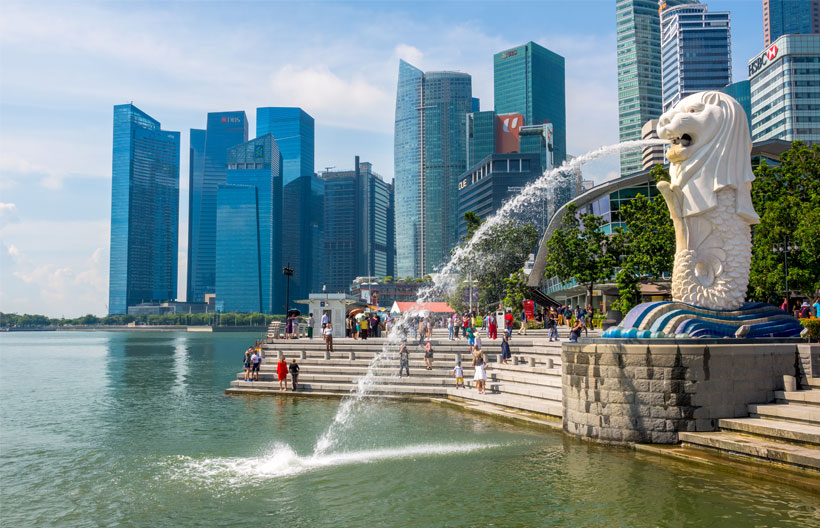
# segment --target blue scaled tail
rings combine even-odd
[[[799,321],[791,315],[780,309],[766,303],[745,303],[739,310],[714,310],[679,302],[662,301],[639,304],[630,311],[618,327],[611,327],[604,332],[603,338],[728,338],[799,337],[803,328]]]

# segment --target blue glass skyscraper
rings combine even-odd
[[[466,168],[466,116],[473,108],[470,74],[455,72],[423,72],[404,61],[400,61],[396,104],[394,146],[394,169],[395,175],[397,275],[418,277],[434,272],[446,259],[458,239],[458,177]]]
[[[128,306],[146,302],[175,300],[177,291],[179,178],[180,133],[161,130],[160,123],[132,104],[114,106],[113,135],[109,314],[126,314]]]
[[[290,300],[307,299],[309,293],[320,290],[324,278],[323,239],[323,182],[314,174],[314,119],[300,108],[288,107],[263,107],[257,109],[257,137],[272,134],[279,148],[283,161],[283,197],[282,266],[289,264],[295,271],[290,283]]]
[[[667,111],[685,97],[697,92],[709,90],[720,90],[731,82],[730,19],[730,12],[708,12],[707,5],[695,4],[661,8],[661,39],[663,110]]]
[[[283,184],[286,185],[298,177],[314,174],[314,119],[300,108],[296,107],[263,107],[257,108],[256,119],[256,136],[261,137],[267,134],[273,135],[279,147],[283,160]]]
[[[268,134],[232,148],[228,152],[226,182],[218,186],[217,199],[216,253],[216,307],[222,311],[281,313],[283,306],[281,273],[279,267],[281,259],[282,211],[282,158],[272,135]]]
[[[788,34],[820,34],[820,0],[763,0],[764,44],[767,47],[781,36]]]
[[[218,185],[225,183],[228,148],[248,141],[248,125],[245,111],[209,113],[203,143],[201,130],[191,129],[191,153],[189,204],[188,279],[187,298],[188,302],[203,302],[206,294],[215,292],[216,222],[217,192]]]

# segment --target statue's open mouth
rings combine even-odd
[[[688,134],[685,133],[678,137],[674,137],[670,138],[671,143],[676,145],[680,144],[684,147],[688,147],[692,142],[692,137]]]

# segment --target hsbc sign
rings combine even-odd
[[[749,64],[749,77],[751,77],[759,72],[763,67],[768,65],[771,62],[776,59],[779,51],[778,47],[776,45],[772,45],[751,62]]]

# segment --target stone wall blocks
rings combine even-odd
[[[709,431],[713,431],[717,430],[717,419],[697,419],[696,422],[695,431],[702,432]]]
[[[675,444],[678,440],[677,433],[673,432],[660,432],[652,431],[650,437],[651,443],[666,444]]]

